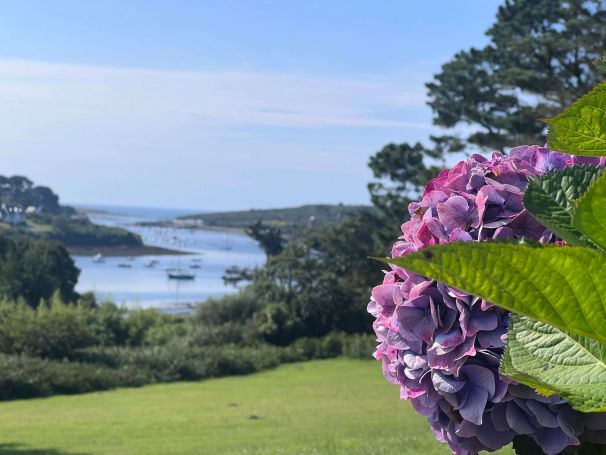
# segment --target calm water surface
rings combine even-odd
[[[225,286],[221,278],[226,268],[231,266],[250,267],[263,264],[266,257],[255,241],[241,234],[185,229],[142,227],[136,226],[135,222],[171,218],[185,213],[176,211],[134,208],[109,208],[103,208],[111,213],[88,214],[94,223],[112,226],[119,226],[141,235],[145,244],[190,252],[194,254],[173,256],[107,257],[100,263],[95,263],[92,257],[75,256],[76,266],[82,270],[77,287],[78,292],[94,291],[99,299],[110,299],[118,303],[123,303],[129,307],[160,308],[169,311],[183,311],[187,304],[199,302],[211,297],[217,297],[235,291],[234,286]],[[167,272],[168,268],[179,268],[197,275],[193,281],[168,280]],[[145,266],[152,259],[158,263],[152,267]],[[119,267],[119,264],[128,264],[130,268]]]

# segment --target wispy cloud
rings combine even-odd
[[[292,73],[228,71],[168,71],[0,59],[0,161],[3,173],[24,174],[55,189],[67,201],[118,202],[126,204],[172,205],[177,197],[179,204],[212,208],[288,204],[309,201],[357,201],[366,199],[367,157],[388,141],[414,140],[429,134],[423,86],[415,80],[419,74],[371,75],[353,78]],[[329,179],[332,185],[329,193],[323,190],[325,184]]]
[[[273,73],[218,71],[170,71],[48,63],[35,61],[0,59],[0,137],[12,136],[19,132],[26,135],[56,128],[120,134],[127,128],[134,134],[142,134],[145,130],[170,129],[185,124],[199,124],[201,128],[217,128],[250,125],[281,127],[372,127],[427,128],[428,124],[404,121],[388,113],[401,108],[417,108],[424,105],[424,92],[403,89],[402,81],[392,78],[370,76],[360,80],[289,73]]]

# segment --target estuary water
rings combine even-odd
[[[128,307],[156,308],[171,312],[187,312],[190,304],[200,303],[210,297],[218,297],[235,291],[234,286],[226,286],[222,279],[225,269],[231,266],[250,267],[261,265],[266,261],[264,254],[255,241],[245,235],[237,233],[209,231],[197,229],[146,227],[136,226],[137,222],[170,219],[188,212],[176,210],[97,206],[95,212],[87,212],[93,223],[125,228],[142,236],[145,244],[191,253],[187,255],[171,255],[124,257],[106,257],[100,262],[95,262],[93,257],[74,256],[75,263],[81,272],[77,288],[77,292],[93,291],[99,300],[108,299]],[[195,280],[173,280],[168,278],[167,270],[176,268],[195,274]]]

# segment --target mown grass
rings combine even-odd
[[[233,377],[193,383],[179,383],[74,396],[65,396],[0,403],[0,454],[40,455],[95,454],[393,454],[445,455],[451,453],[446,447],[436,443],[424,419],[418,416],[408,404],[399,400],[397,388],[384,380],[378,365],[370,361],[339,359],[292,364],[246,377]],[[508,449],[499,454],[512,454]]]

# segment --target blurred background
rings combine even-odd
[[[333,1],[116,1],[2,1],[0,22],[0,378],[0,454],[380,453],[447,454],[449,449],[436,444],[427,425],[383,378],[378,364],[371,361],[375,338],[366,308],[371,287],[382,280],[382,268],[366,257],[388,255],[408,214],[408,207],[432,176],[473,153],[506,152],[512,145],[545,143],[542,119],[555,113],[592,87],[600,77],[591,64],[606,49],[606,3],[597,0]]]

